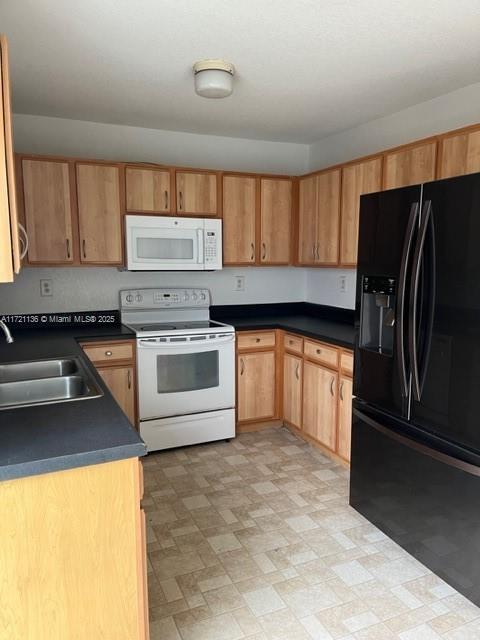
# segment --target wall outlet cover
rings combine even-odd
[[[243,276],[235,276],[235,285],[234,290],[237,291],[245,291],[245,276],[241,275]]]
[[[345,275],[340,275],[339,278],[339,291],[343,293],[346,293],[347,291],[347,276]]]
[[[53,284],[51,279],[41,279],[40,282],[40,293],[41,297],[52,297],[53,295]]]

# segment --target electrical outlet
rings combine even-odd
[[[245,276],[235,276],[235,291],[245,291]]]
[[[343,293],[347,292],[347,279],[346,275],[340,275],[339,278],[339,291]]]
[[[52,297],[53,295],[53,287],[52,280],[50,279],[41,279],[40,282],[40,293],[41,297]]]

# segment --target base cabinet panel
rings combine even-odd
[[[269,419],[275,417],[275,352],[242,353],[238,354],[237,371],[237,405],[238,421]]]
[[[339,385],[339,403],[338,430],[337,451],[340,456],[350,462],[351,439],[352,417],[352,379],[341,375]]]
[[[302,419],[302,396],[303,374],[303,362],[301,358],[286,353],[284,357],[283,403],[283,417],[289,423],[301,429]]]
[[[337,399],[336,395],[338,380],[338,374],[321,366],[305,361],[304,366],[303,409],[303,431],[330,449],[335,451],[336,441],[336,431]]]
[[[133,425],[135,425],[135,379],[133,367],[107,367],[97,369],[99,373],[115,399]]]

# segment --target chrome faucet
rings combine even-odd
[[[4,321],[0,320],[0,327],[3,331],[5,335],[6,341],[7,343],[11,343],[15,342],[8,327]]]

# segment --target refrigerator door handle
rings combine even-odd
[[[407,437],[385,426],[372,418],[361,411],[354,407],[353,414],[361,420],[384,435],[424,455],[426,455],[443,463],[461,470],[475,476],[480,477],[480,467],[445,453],[413,439]]]
[[[408,397],[408,383],[405,352],[405,307],[406,285],[409,261],[412,248],[413,240],[420,208],[419,202],[414,202],[411,206],[409,218],[403,247],[398,286],[397,311],[396,347],[402,397]]]
[[[421,224],[414,254],[412,272],[412,285],[410,291],[409,314],[409,355],[411,364],[413,392],[415,401],[420,401],[425,380],[433,323],[435,292],[435,248],[432,207],[431,200],[426,200],[422,209]],[[423,357],[422,373],[420,374],[418,346],[418,319],[417,314],[422,262],[425,256],[425,241],[427,237],[427,231],[429,231],[430,255],[430,264],[424,264],[424,268],[428,270],[429,280],[426,291],[422,291],[422,295],[428,295],[428,314],[425,327],[426,335]]]

